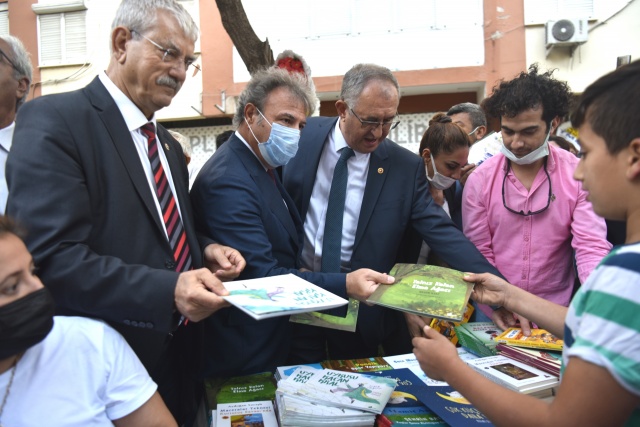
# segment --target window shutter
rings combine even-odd
[[[85,11],[64,13],[64,25],[65,30],[64,34],[65,52],[64,62],[69,63],[83,63],[86,59],[86,30]]]
[[[42,66],[60,64],[62,60],[61,37],[61,14],[52,14],[48,15],[39,15],[40,37],[40,47],[39,51],[40,55],[40,62]]]
[[[9,35],[9,28],[8,11],[4,10],[6,11],[0,11],[0,35]]]

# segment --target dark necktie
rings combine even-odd
[[[179,272],[190,270],[192,267],[192,260],[185,232],[172,191],[160,160],[158,149],[159,145],[156,137],[154,124],[150,122],[141,127],[141,129],[148,140],[148,155],[153,173],[157,197],[160,205],[168,237],[169,243],[172,249],[173,255],[176,265],[175,270]]]
[[[337,162],[334,170],[328,202],[323,240],[322,258],[321,267],[322,272],[331,272],[335,273],[340,272],[341,250],[342,232],[345,202],[348,173],[347,160],[356,153],[350,148],[346,147],[341,150],[340,157]]]

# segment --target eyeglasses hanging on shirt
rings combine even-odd
[[[502,199],[504,207],[510,212],[518,215],[525,216],[530,216],[539,214],[545,211],[549,208],[550,204],[555,198],[553,194],[550,176],[547,170],[547,159],[545,158],[543,166],[547,178],[548,188],[548,195],[546,205],[540,209],[534,211],[530,210],[525,213],[523,209],[518,211],[509,207],[506,200],[505,193],[505,187],[508,175],[510,170],[510,166],[511,162],[507,158],[507,168],[503,179],[502,188]]]

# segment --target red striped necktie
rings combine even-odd
[[[156,193],[162,212],[170,246],[171,246],[176,266],[175,270],[180,272],[192,269],[192,260],[188,243],[186,238],[186,234],[180,217],[177,205],[159,156],[159,146],[155,131],[155,126],[151,121],[140,128],[148,141],[148,155],[154,178]]]

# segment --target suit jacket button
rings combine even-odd
[[[131,321],[127,319],[126,319],[122,322],[126,325],[129,326],[131,325]]]
[[[138,325],[138,322],[136,321],[131,321],[131,325],[135,327],[139,326]]]
[[[154,326],[153,323],[149,322],[146,323],[146,328],[151,329],[153,329]]]
[[[168,269],[174,269],[175,267],[175,261],[171,260],[167,260],[165,263],[165,267]]]

